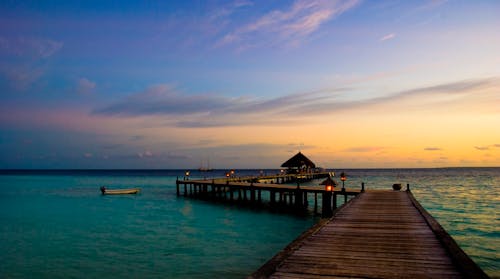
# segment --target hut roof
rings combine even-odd
[[[299,151],[296,155],[291,158],[281,165],[281,167],[285,167],[290,168],[296,167],[299,168],[305,165],[307,167],[311,168],[315,168],[315,164],[313,162],[300,152]]]

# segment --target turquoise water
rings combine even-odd
[[[180,171],[75,171],[22,173],[4,172],[0,177],[0,277],[5,278],[187,278],[243,278],[254,271],[317,220],[312,216],[300,217],[189,199],[176,196],[175,178],[184,174]],[[500,276],[500,199],[497,193],[500,189],[500,168],[486,168],[480,169],[357,170],[347,170],[348,178],[345,187],[359,187],[362,181],[366,183],[366,188],[388,188],[395,182],[410,183],[413,193],[421,203],[448,231],[465,251],[491,276]],[[142,187],[142,194],[126,196],[101,196],[98,187],[105,184],[111,188]],[[240,171],[241,175],[257,171]],[[217,172],[208,175],[223,175]]]

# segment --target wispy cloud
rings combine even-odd
[[[248,97],[232,98],[214,94],[187,94],[178,90],[172,86],[164,84],[151,87],[142,92],[136,93],[119,102],[94,110],[92,114],[101,115],[131,117],[142,116],[163,116],[178,127],[187,127],[192,128],[203,127],[233,126],[259,124],[274,125],[288,125],[299,118],[303,121],[305,115],[310,116],[327,115],[345,110],[356,109],[393,104],[409,98],[422,97],[426,100],[441,96],[451,96],[453,100],[457,97],[477,97],[480,88],[500,88],[500,79],[491,78],[456,82],[402,91],[381,97],[362,99],[346,100],[343,96],[350,92],[353,88],[337,88],[298,93],[270,99],[264,99]]]
[[[96,83],[89,80],[90,79],[84,78],[80,78],[77,82],[76,91],[80,94],[88,94],[94,91],[95,87],[96,87]]]
[[[0,75],[3,75],[6,79],[11,88],[17,91],[24,91],[31,87],[32,85],[42,77],[45,72],[44,68],[40,66],[27,65],[17,64],[8,64],[0,63]]]
[[[278,44],[283,44],[287,45],[291,44],[296,45],[320,28],[320,26],[350,9],[356,6],[360,2],[356,0],[336,1],[326,0],[297,0],[288,9],[273,10],[259,18],[228,33],[217,43],[217,46],[221,46],[233,44],[238,44],[240,48],[244,48],[258,46],[270,46]]]
[[[397,36],[396,35],[395,33],[392,33],[385,35],[378,40],[381,41],[381,42],[393,39]]]
[[[137,155],[140,158],[147,158],[152,157],[154,156],[153,152],[150,151],[150,150],[146,150],[142,152],[138,152]]]
[[[493,145],[479,146],[475,146],[473,147],[477,150],[484,151],[490,150],[494,148],[500,148],[500,144],[491,144]]]
[[[366,146],[362,147],[355,147],[346,149],[343,151],[350,152],[357,152],[361,153],[372,152],[380,151],[384,149],[384,147],[374,146]]]
[[[165,84],[150,87],[144,91],[130,96],[121,102],[99,109],[94,110],[94,114],[113,115],[121,115],[132,116],[160,114],[165,115],[204,114],[221,109],[227,109],[233,106],[238,106],[240,102],[236,99],[213,95],[190,95],[182,94],[172,86]]]
[[[43,38],[21,37],[0,37],[0,58],[2,61],[0,64],[0,75],[5,76],[12,88],[17,91],[23,91],[29,88],[42,77],[46,70],[46,60],[62,49],[63,43],[59,41]]]
[[[437,147],[427,147],[423,149],[425,150],[423,151],[440,151],[444,149]]]
[[[316,91],[294,94],[266,100],[244,97],[233,98],[212,94],[191,95],[179,91],[173,86],[165,84],[150,87],[144,91],[131,95],[122,101],[94,110],[92,114],[97,115],[120,116],[128,117],[162,115],[167,117],[171,120],[175,120],[178,127],[205,127],[228,126],[261,123],[285,125],[288,119],[273,118],[270,116],[283,115],[292,115],[294,110],[317,105],[323,102],[333,102],[338,93],[349,90],[345,88],[332,89],[327,91]]]
[[[253,2],[244,0],[239,0],[241,1],[236,1],[224,6],[220,6],[217,8],[209,12],[209,15],[208,20],[211,22],[215,22],[221,19],[225,20],[230,16],[236,11],[241,8],[251,6],[253,5]]]
[[[17,57],[32,58],[32,59],[47,58],[53,55],[57,52],[63,47],[63,43],[59,41],[44,38],[22,37],[8,38],[4,37],[0,37],[0,55],[13,55]]]

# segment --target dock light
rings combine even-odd
[[[227,172],[226,175],[227,178],[231,177],[230,176],[230,172]]]
[[[342,191],[345,191],[344,183],[347,179],[347,178],[344,172],[343,171],[340,175],[340,176],[342,183]]]
[[[233,169],[231,169],[230,174],[232,177],[235,173],[235,170]]]
[[[189,180],[190,172],[188,169],[185,173],[185,176],[187,180]]]
[[[330,177],[329,177],[323,181],[319,184],[321,185],[325,185],[325,191],[330,192],[334,191],[335,185],[336,187],[336,182]]]

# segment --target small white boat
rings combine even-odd
[[[103,195],[113,195],[132,194],[137,194],[140,190],[139,188],[123,189],[106,189],[105,185],[104,187],[103,185],[100,189]]]

